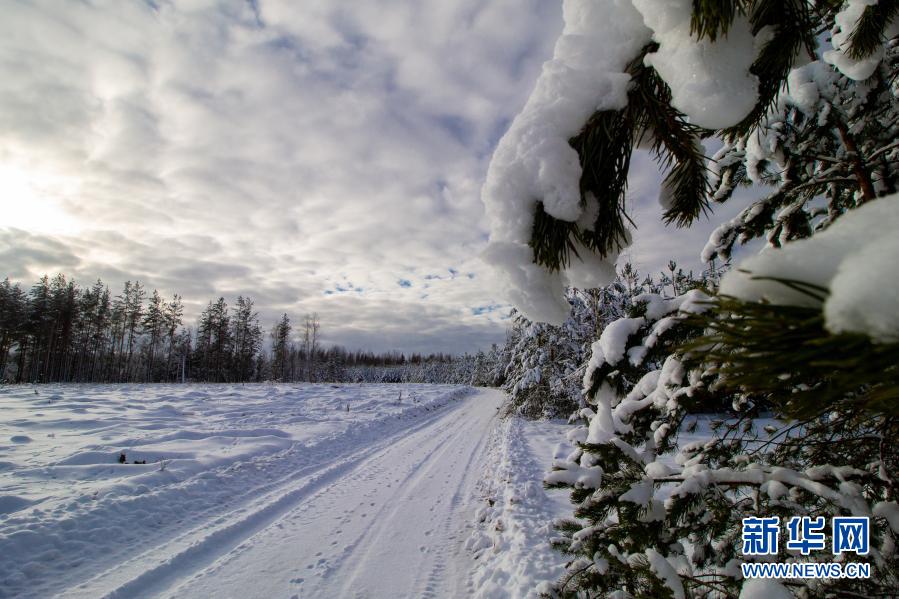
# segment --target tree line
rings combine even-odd
[[[584,406],[583,382],[594,344],[609,325],[625,317],[647,297],[654,296],[672,299],[695,289],[715,290],[722,274],[730,268],[729,261],[720,266],[713,263],[698,275],[683,270],[672,260],[666,265],[669,270],[643,276],[629,261],[618,269],[616,279],[606,287],[587,289],[568,288],[565,295],[571,309],[567,319],[560,325],[531,321],[514,308],[505,343],[496,357],[493,384],[502,387],[510,396],[505,411],[529,418],[566,418]],[[705,409],[713,410],[721,406],[709,405]]]
[[[60,273],[54,277],[44,276],[27,290],[6,278],[0,284],[0,381],[14,383],[71,382],[252,382],[257,381],[310,382],[444,382],[471,383],[476,372],[483,371],[487,358],[482,352],[479,356],[457,356],[441,353],[425,355],[416,353],[356,351],[339,346],[324,346],[321,342],[321,325],[317,315],[305,315],[296,328],[286,312],[266,335],[252,298],[239,296],[231,307],[223,297],[208,302],[194,329],[184,325],[184,302],[178,293],[165,300],[155,288],[150,294],[140,281],[127,281],[117,296],[100,280],[85,288]]]

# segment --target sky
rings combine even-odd
[[[209,299],[252,296],[266,328],[284,311],[298,323],[306,313],[318,313],[325,343],[376,350],[470,352],[503,340],[509,311],[479,255],[489,237],[480,191],[493,148],[525,101],[562,28],[561,3],[544,0],[228,0],[14,0],[5,4],[0,30],[0,252],[0,275],[30,286],[40,275],[61,272],[86,285],[101,277],[116,294],[124,281],[137,279],[166,296],[182,294],[189,326]],[[635,244],[625,255],[644,271],[658,270],[672,257],[687,268],[700,269],[698,255],[713,224],[735,213],[734,205],[688,231],[665,228],[659,220],[658,173],[650,159],[637,157],[631,177],[630,210],[638,226]]]

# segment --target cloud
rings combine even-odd
[[[54,239],[40,236],[18,229],[2,229],[0,233],[0,263],[7,266],[7,272],[3,275],[8,277],[12,280],[22,279],[31,276],[33,271],[42,271],[61,267],[70,269],[79,267],[80,261],[67,245]]]
[[[502,339],[501,315],[475,310],[499,302],[477,257],[487,234],[478,190],[496,138],[523,103],[561,27],[560,7],[537,0],[513,0],[404,3],[368,0],[326,2],[174,0],[74,3],[35,0],[7,6],[0,28],[0,198],[8,227],[0,239],[5,274],[26,284],[44,272],[62,271],[87,284],[99,275],[116,289],[128,278],[185,298],[192,319],[210,298],[251,295],[263,315],[320,313],[326,338],[351,346],[422,351],[468,351]],[[441,275],[423,292],[426,274]]]
[[[507,311],[478,256],[488,236],[479,191],[493,147],[525,100],[561,29],[561,6],[540,0],[464,0],[296,2],[292,0],[171,0],[68,2],[29,0],[6,5],[0,25],[0,202],[6,228],[0,235],[0,261],[9,276],[28,285],[43,273],[65,272],[85,284],[101,276],[117,293],[126,278],[184,298],[189,325],[210,298],[252,296],[266,324],[285,311],[296,318],[317,311],[327,340],[353,347],[426,351],[470,351],[502,339]],[[674,237],[659,223],[656,166],[635,162],[631,209],[640,227],[630,254],[647,271],[673,257],[685,263],[701,249],[708,224]]]

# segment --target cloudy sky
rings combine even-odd
[[[30,285],[40,274],[62,272],[87,285],[99,276],[117,292],[125,279],[138,279],[163,293],[184,295],[190,324],[209,298],[254,297],[267,327],[279,313],[319,313],[326,342],[379,350],[470,351],[503,339],[508,309],[492,286],[490,271],[477,259],[488,234],[479,191],[493,147],[522,106],[561,29],[561,4],[548,0],[13,0],[5,3],[0,24],[0,206],[0,275]],[[645,269],[654,269],[672,256],[694,269],[709,223],[685,233],[667,230],[658,222],[657,175],[650,161],[638,161],[632,180],[632,209],[640,228],[629,257]]]

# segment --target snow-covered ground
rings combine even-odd
[[[414,385],[80,386],[0,387],[0,597],[192,596],[240,597],[341,596],[466,595],[472,559],[463,546],[475,509],[476,485],[502,396],[501,392],[450,386]]]
[[[497,423],[490,440],[484,465],[485,470],[478,484],[477,492],[480,496],[480,506],[476,513],[476,524],[466,544],[476,560],[471,587],[473,596],[494,599],[510,597],[536,597],[540,584],[557,581],[565,572],[566,556],[552,549],[550,542],[554,536],[553,521],[573,518],[573,509],[567,489],[546,490],[541,484],[554,456],[565,456],[574,449],[568,434],[575,429],[565,421],[535,421],[512,417]],[[713,436],[712,421],[717,419],[715,415],[700,414],[689,416],[678,439],[679,447],[708,441]],[[662,459],[673,463],[675,455],[669,454]],[[759,426],[773,422],[764,418]]]
[[[571,518],[572,507],[566,490],[545,490],[542,484],[545,472],[549,469],[557,444],[567,444],[566,434],[572,427],[563,421],[530,421],[515,416],[498,422],[492,434],[483,474],[478,484],[481,505],[476,513],[476,525],[465,545],[474,553],[476,564],[471,588],[474,596],[487,598],[528,597],[537,595],[535,589],[539,583],[555,581],[564,571],[565,556],[551,549],[550,540],[553,535],[552,522],[559,518]]]
[[[564,571],[565,557],[550,548],[553,520],[572,515],[567,491],[543,489],[542,481],[553,455],[569,446],[567,423],[497,417],[504,397],[501,391],[437,385],[69,385],[0,387],[0,597],[305,597],[530,597],[540,582],[556,580]],[[699,428],[681,439],[683,443],[709,438],[708,417],[699,417]]]

